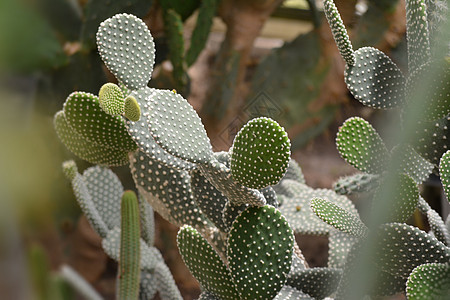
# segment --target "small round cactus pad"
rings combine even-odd
[[[238,132],[233,143],[231,158],[231,171],[233,180],[249,188],[260,189],[270,185],[276,185],[286,172],[288,166],[290,155],[290,142],[286,132],[278,123],[269,118],[262,117],[251,120]]]
[[[286,220],[276,208],[269,206],[261,207],[250,207],[246,210],[235,220],[229,233],[227,254],[229,265],[234,283],[242,299],[273,299],[283,287],[291,267],[294,242],[293,232]]]
[[[119,80],[125,84],[129,89],[136,90],[146,86],[151,77],[153,69],[155,49],[153,39],[146,25],[141,19],[129,14],[118,14],[101,23],[97,33],[97,44],[100,56],[108,68],[115,76]]]

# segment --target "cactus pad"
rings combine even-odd
[[[354,215],[346,210],[333,203],[323,199],[319,198],[313,198],[311,201],[311,207],[315,214],[325,222],[330,225],[343,232],[348,233],[357,237],[363,237],[367,235],[368,229],[358,216]]]
[[[235,221],[229,233],[227,254],[229,265],[234,283],[242,299],[270,299],[276,296],[283,286],[291,267],[294,239],[293,232],[285,219],[278,210],[268,205],[263,207],[250,207],[242,213]]]
[[[355,237],[341,231],[333,230],[329,235],[328,268],[342,268],[346,262],[347,256],[350,251],[355,243],[357,242],[358,238]]]
[[[204,177],[213,185],[230,201],[232,205],[237,206],[245,204],[256,206],[262,206],[266,204],[266,201],[262,193],[257,190],[245,187],[235,182],[232,177],[230,169],[218,161],[212,161],[210,165],[198,165]]]
[[[408,0],[406,3],[406,21],[408,53],[408,68],[410,73],[411,73],[420,67],[424,63],[430,59],[430,46],[427,15],[427,9],[425,0]]]
[[[439,171],[443,188],[447,197],[447,200],[450,201],[450,150],[446,151],[448,152],[445,152],[440,161],[439,167]]]
[[[140,290],[139,299],[153,299],[156,294],[157,290],[156,283],[156,277],[154,276],[154,272],[144,271],[146,270],[141,270]]]
[[[277,295],[273,300],[312,300],[315,299],[301,291],[300,291],[295,288],[288,285],[284,285]]]
[[[76,164],[75,161],[71,160],[67,161],[66,161],[62,163],[63,172],[67,179],[71,180],[70,181],[74,180],[74,179],[78,173],[78,169]]]
[[[73,153],[82,159],[94,164],[113,166],[120,166],[128,163],[128,151],[122,150],[111,149],[86,140],[82,135],[78,134],[75,130],[71,128],[67,121],[63,111],[59,111],[54,118],[54,126],[59,138],[66,147]]]
[[[281,179],[284,180],[289,179],[298,181],[299,182],[304,184],[306,183],[305,180],[302,170],[298,163],[292,158],[291,158],[288,165],[287,170],[283,178]]]
[[[340,53],[347,65],[353,66],[356,63],[355,58],[355,54],[344,24],[336,7],[333,0],[324,0],[323,4],[324,8],[324,12],[330,26],[335,41],[338,47]]]
[[[392,151],[392,156],[391,160],[399,162],[399,169],[404,173],[411,177],[413,180],[419,184],[426,180],[433,170],[434,165],[425,159],[415,151],[412,147],[408,146],[396,146]]]
[[[188,224],[196,228],[202,228],[208,224],[206,218],[195,203],[190,184],[190,177],[187,171],[172,168],[151,159],[141,152],[137,152],[132,157],[130,166],[133,178],[140,193],[163,218],[178,226]]]
[[[236,218],[245,210],[250,206],[248,204],[234,205],[229,202],[227,202],[223,210],[222,215],[223,221],[225,228],[225,232],[228,232]]]
[[[142,238],[148,246],[154,246],[155,232],[154,213],[153,209],[147,201],[146,201],[140,194],[138,198],[139,202],[139,206],[141,225],[141,236]]]
[[[449,145],[448,138],[450,135],[450,114],[443,118],[433,121],[425,121],[421,123],[421,128],[416,133],[418,137],[417,144],[414,145],[416,151],[425,158],[429,161],[437,166],[439,163],[440,159],[445,152],[449,150]]]
[[[399,106],[404,101],[404,93],[405,79],[399,68],[384,53],[377,49],[369,47],[359,48],[355,53],[356,61],[353,66],[347,65],[345,72],[345,81],[349,90],[355,98],[363,104],[370,107],[381,109],[393,108]]]
[[[149,107],[149,112],[147,116],[147,121],[150,125],[150,130],[151,134],[157,143],[170,154],[193,163],[198,163],[207,164],[211,159],[213,154],[210,142],[203,125],[199,117],[193,108],[181,95],[168,90],[155,90],[154,95],[150,98]]]
[[[85,170],[83,174],[86,183],[86,187],[91,195],[92,200],[95,205],[96,209],[107,226],[109,230],[120,225],[120,205],[123,192],[123,187],[118,177],[109,169],[97,166],[95,166]]]
[[[124,111],[124,95],[121,88],[117,85],[113,83],[105,83],[101,88],[99,92],[99,104],[103,111],[110,115],[122,115]]]
[[[190,173],[191,177],[191,183],[195,201],[201,210],[203,214],[205,214],[208,219],[212,221],[217,228],[226,233],[227,229],[224,223],[222,217],[222,213],[228,200],[223,194],[219,191],[204,177],[202,175],[199,169],[195,169]]]
[[[424,264],[416,267],[408,278],[406,285],[406,292],[408,299],[412,300],[431,299],[447,299],[450,294],[450,264],[443,264],[431,263],[429,264]]]
[[[113,149],[132,151],[136,150],[137,146],[128,133],[121,117],[109,115],[102,110],[97,96],[88,93],[80,92],[74,92],[68,96],[64,105],[64,114],[69,125],[79,134],[89,141]]]
[[[182,297],[178,289],[171,273],[169,269],[165,263],[162,260],[158,262],[155,269],[156,285],[161,299],[165,299],[182,300]]]
[[[146,154],[150,158],[168,166],[180,169],[184,169],[187,170],[192,169],[196,166],[189,162],[180,159],[168,153],[158,145],[150,134],[149,129],[150,125],[147,119],[149,112],[149,105],[150,99],[156,96],[156,90],[147,87],[138,91],[133,91],[131,96],[135,98],[142,112],[142,116],[139,121],[135,122],[131,120],[127,121],[126,124],[128,131],[132,138],[139,146],[140,150]]]
[[[216,295],[221,299],[228,299],[232,300],[240,298],[235,288],[229,271],[218,255],[202,236],[193,228],[189,226],[183,226],[178,233],[177,241],[181,256],[191,272],[198,281],[204,290],[211,292]]]
[[[287,284],[317,299],[322,299],[326,297],[331,295],[337,288],[342,272],[343,271],[339,269],[323,268],[310,268],[308,269],[302,270],[287,280]]]
[[[270,118],[261,117],[250,120],[237,134],[233,143],[231,157],[231,171],[233,180],[247,187],[258,189],[271,185],[277,184],[286,172],[289,161],[290,153],[290,142],[286,132],[279,124]]]
[[[306,185],[291,180],[287,180],[283,182],[283,186],[290,191],[291,195],[289,196],[278,195],[278,198],[282,199],[283,203],[280,207],[280,210],[287,219],[294,232],[303,234],[322,235],[328,235],[330,232],[335,230],[332,226],[328,225],[315,215],[310,206],[310,200],[315,197],[326,199],[331,202],[338,205],[355,215],[359,215],[352,203],[347,197],[339,195],[328,189],[315,189],[311,188]]]
[[[346,120],[342,126],[339,129],[336,140],[337,148],[341,156],[350,164],[361,171],[374,174],[378,174],[384,171],[384,161],[388,156],[388,152],[385,145],[376,131],[368,122],[361,118],[357,117],[353,117]]]
[[[112,73],[131,90],[136,90],[146,86],[151,77],[153,69],[155,50],[152,36],[146,25],[141,19],[129,14],[118,14],[101,23],[97,33],[97,44],[100,55],[105,64]]]
[[[380,176],[372,174],[363,173],[361,174],[357,174],[340,178],[338,180],[334,185],[333,188],[335,192],[341,195],[350,195],[356,193],[366,192],[370,192],[374,190],[379,184],[379,180]]]
[[[450,245],[450,235],[446,227],[444,222],[439,214],[434,210],[430,208],[427,212],[426,216],[432,232],[436,238],[438,240],[444,244],[448,246]]]
[[[128,119],[134,122],[140,121],[141,113],[140,107],[136,99],[132,96],[130,95],[126,97],[124,105],[124,116]]]
[[[396,223],[390,223],[381,225],[378,233],[379,237],[378,254],[378,263],[383,270],[394,275],[400,276],[406,279],[414,268],[422,264],[431,263],[450,263],[450,249],[433,237],[415,227],[404,224]]]

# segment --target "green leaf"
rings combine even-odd
[[[342,157],[350,164],[361,171],[367,173],[378,174],[384,171],[385,161],[389,154],[384,143],[374,128],[368,122],[361,118],[357,117],[353,117],[346,120],[344,123],[339,129],[336,140],[337,149]]]
[[[140,19],[133,15],[127,14],[118,14],[101,23],[98,29],[97,36],[97,44],[99,53],[105,64],[118,80],[125,84],[126,87],[132,90],[136,90],[146,86],[151,77],[153,69],[155,51],[153,39],[145,23]]]
[[[250,121],[237,133],[232,146],[230,166],[232,176],[235,181],[247,187],[258,189],[277,184],[286,172],[290,157],[290,142],[286,132],[279,124],[270,118],[260,117]]]
[[[262,207],[250,207],[242,213],[235,221],[229,233],[227,255],[229,266],[236,288],[243,299],[270,299],[276,296],[283,287],[291,267],[294,242],[293,232],[286,220],[277,209],[269,206]]]
[[[409,276],[407,281],[406,292],[408,299],[415,300],[430,299],[436,300],[440,299],[442,300],[447,299],[450,294],[450,265],[448,264],[429,263],[421,265],[415,268]]]
[[[313,198],[311,201],[311,207],[315,214],[325,222],[330,225],[343,232],[348,233],[357,237],[365,237],[368,233],[368,229],[358,216],[354,215],[346,210],[335,204],[326,200],[319,198]]]
[[[203,289],[218,296],[221,299],[227,299],[234,300],[240,298],[234,286],[230,272],[219,256],[203,237],[193,228],[189,226],[183,226],[178,233],[177,240],[178,247],[183,260],[193,275],[199,282]]]

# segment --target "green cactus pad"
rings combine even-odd
[[[190,173],[191,177],[191,184],[195,202],[201,210],[212,223],[219,229],[224,232],[228,231],[226,227],[222,218],[222,213],[228,200],[225,196],[212,185],[201,173],[199,169],[195,169]]]
[[[417,69],[423,64],[427,62],[430,58],[430,46],[427,15],[427,8],[424,0],[408,0],[406,3],[406,21],[408,53],[408,67],[410,74]]]
[[[416,133],[418,137],[417,143],[414,146],[415,150],[426,159],[435,165],[438,166],[440,160],[442,156],[445,152],[449,150],[448,138],[450,135],[450,114],[443,118],[435,121],[425,121],[421,123],[421,127]]]
[[[300,291],[295,288],[288,285],[284,285],[277,295],[273,300],[312,300],[315,299],[301,291]]]
[[[206,291],[202,291],[198,299],[196,300],[221,300],[221,299],[217,297],[217,296],[210,292]]]
[[[439,171],[443,188],[447,197],[447,200],[450,201],[450,150],[446,151],[448,152],[445,152],[440,161],[439,167]]]
[[[225,232],[229,232],[235,219],[245,210],[250,206],[247,204],[243,204],[236,206],[232,204],[229,202],[227,202],[224,208],[222,213],[223,217],[223,221],[225,228]]]
[[[103,111],[110,115],[122,115],[124,111],[124,95],[121,88],[117,85],[113,83],[105,83],[101,88],[99,92],[99,104]]]
[[[346,210],[335,204],[326,200],[319,198],[313,198],[311,201],[311,207],[314,213],[321,219],[328,224],[343,232],[348,233],[357,237],[364,237],[368,234],[368,229],[358,216],[354,215]]]
[[[389,206],[385,207],[386,217],[386,222],[406,222],[411,216],[414,212],[418,205],[419,201],[419,192],[418,187],[414,180],[408,176],[404,174],[399,174],[396,180],[396,185],[392,193],[392,197],[389,202]]]
[[[424,264],[416,267],[408,278],[406,286],[406,292],[408,299],[413,300],[433,299],[437,300],[438,299],[443,300],[448,298],[450,294],[450,264],[443,264],[431,263],[429,264]]]
[[[277,209],[269,206],[263,207],[250,207],[242,213],[235,221],[229,233],[227,255],[230,270],[232,275],[233,281],[242,299],[273,299],[283,287],[291,267],[294,242],[293,232],[286,220]]]
[[[389,57],[379,50],[371,47],[359,48],[355,53],[356,61],[353,66],[346,65],[345,76],[345,81],[349,90],[355,98],[363,104],[370,107],[381,109],[386,109],[396,107],[402,104],[404,100],[404,93],[405,79],[399,68],[393,63]]]
[[[62,163],[63,172],[67,179],[71,180],[70,181],[74,180],[74,179],[78,173],[78,169],[76,164],[75,161],[71,160],[67,161],[66,161]]]
[[[140,250],[140,235],[139,214],[138,201],[136,195],[133,191],[125,191],[123,194],[121,204],[121,227],[120,248],[120,252],[118,276],[118,295],[119,299],[137,299],[139,294],[140,276],[140,258],[142,254]]]
[[[186,54],[186,62],[187,66],[191,66],[195,62],[197,58],[200,53],[205,47],[208,37],[213,21],[219,1],[217,0],[203,0],[201,2],[197,19],[196,24],[193,30],[190,40],[190,46]]]
[[[347,31],[333,0],[324,0],[323,3],[324,8],[324,12],[329,24],[335,41],[338,47],[340,53],[343,58],[347,64],[351,66],[355,65],[355,56]]]
[[[129,14],[118,14],[101,23],[96,36],[99,53],[106,66],[115,76],[119,80],[125,84],[128,89],[135,90],[145,87],[150,79],[153,70],[155,50],[152,36],[146,25],[141,19]]]
[[[390,223],[381,225],[378,232],[379,238],[377,261],[382,270],[395,275],[402,277],[406,279],[414,268],[422,264],[431,263],[450,263],[450,249],[440,242],[434,237],[422,231],[415,227],[399,223]]]
[[[81,135],[87,140],[112,149],[132,151],[136,150],[137,146],[128,133],[121,117],[109,115],[102,110],[99,103],[98,97],[92,94],[81,92],[74,92],[68,96],[64,105],[64,114],[68,123],[77,133]]]
[[[427,212],[426,216],[432,232],[436,238],[438,240],[447,246],[449,246],[450,244],[450,235],[446,227],[444,222],[439,214],[434,210],[430,208]]]
[[[235,182],[232,177],[230,169],[218,161],[211,161],[210,165],[199,165],[199,168],[206,179],[230,201],[232,205],[237,206],[247,204],[255,206],[262,206],[266,204],[266,201],[262,193],[257,190],[245,187]]]
[[[286,284],[295,288],[311,296],[316,299],[322,299],[331,295],[337,288],[342,272],[343,271],[339,269],[325,268],[310,268],[308,269],[302,270],[293,276],[288,279]]]
[[[417,184],[419,184],[426,180],[432,172],[434,168],[434,165],[425,159],[415,151],[412,147],[408,146],[396,146],[392,151],[392,156],[391,160],[399,162],[399,169],[404,173],[411,177]]]
[[[130,167],[134,181],[140,193],[163,218],[176,225],[181,226],[185,224],[191,225],[195,228],[204,228],[208,223],[206,218],[195,203],[190,184],[191,179],[187,171],[171,168],[152,159],[141,152],[136,152],[130,160]]]
[[[443,118],[450,113],[450,61],[442,59],[440,62],[427,62],[409,76],[406,83],[407,99],[413,98],[418,86],[419,86],[424,79],[433,78],[434,80],[428,84],[425,90],[427,92],[424,96],[427,100],[425,105],[423,107],[422,118],[426,120],[435,120]],[[440,76],[436,76],[436,68],[439,75]]]
[[[337,134],[336,142],[337,148],[341,156],[350,164],[359,170],[367,173],[378,174],[384,171],[385,160],[389,155],[385,145],[376,131],[368,122],[361,118],[357,117],[353,117],[346,120],[339,130]]]
[[[106,224],[103,220],[95,206],[94,202],[91,195],[88,190],[86,181],[82,175],[77,172],[72,180],[72,186],[74,194],[79,205],[84,215],[85,215],[93,229],[103,238],[107,237],[108,232],[108,228]]]
[[[133,91],[131,95],[136,99],[137,103],[142,111],[142,116],[139,121],[135,122],[129,120],[126,122],[126,126],[130,135],[135,142],[139,145],[140,151],[144,152],[150,158],[168,166],[179,169],[189,170],[195,168],[194,164],[178,158],[168,153],[158,145],[150,134],[149,130],[150,126],[146,116],[149,114],[149,103],[151,98],[156,97],[157,90],[146,87],[137,91]]]
[[[207,164],[212,158],[213,154],[211,144],[201,120],[191,105],[180,95],[168,90],[155,90],[154,96],[150,98],[147,120],[150,125],[150,130],[151,134],[157,143],[170,154],[193,163],[198,163]]]
[[[163,261],[162,256],[158,249],[154,247],[149,247],[141,238],[139,244],[140,250],[140,269],[153,272],[158,261]],[[102,241],[102,247],[107,255],[114,260],[120,262],[120,250],[121,230],[119,227],[115,227],[115,228],[109,231],[107,235]]]
[[[141,113],[140,107],[136,99],[132,96],[130,95],[126,97],[124,105],[124,116],[128,119],[134,122],[140,121]]]
[[[279,124],[270,118],[261,117],[250,120],[237,134],[233,143],[231,155],[231,171],[233,179],[237,182],[247,187],[251,188],[260,189],[270,185],[274,185],[279,182],[286,172],[290,157],[290,142],[286,132]]]
[[[330,232],[329,236],[328,267],[331,268],[343,268],[347,259],[348,254],[354,245],[359,239],[346,233],[339,231],[335,230]]]
[[[111,149],[107,147],[99,145],[93,142],[90,142],[69,126],[63,111],[59,111],[54,118],[54,127],[59,138],[66,147],[73,153],[82,159],[94,164],[113,166],[119,166],[127,164],[129,162],[128,155],[128,151],[122,150]]]
[[[161,299],[167,299],[182,300],[182,297],[177,287],[170,270],[165,263],[161,260],[156,266],[155,270],[156,284]]]
[[[193,228],[189,226],[183,226],[178,233],[177,240],[178,247],[183,260],[193,275],[199,282],[203,289],[213,293],[221,299],[229,299],[231,300],[240,299],[239,295],[236,290],[233,283],[230,272],[222,261],[219,256],[203,237]]]
[[[344,195],[350,195],[355,193],[368,192],[372,192],[375,188],[379,186],[379,182],[380,176],[378,175],[363,173],[360,174],[357,174],[349,176],[339,178],[333,185],[333,189],[337,194]]]
[[[278,198],[282,199],[283,203],[279,208],[282,213],[287,219],[294,232],[298,233],[316,235],[327,235],[335,229],[318,218],[312,210],[310,206],[310,200],[315,197],[323,198],[341,207],[355,215],[359,214],[350,200],[346,197],[335,193],[331,190],[325,189],[315,189],[311,188],[306,185],[290,180],[285,180],[283,183],[283,187],[290,191],[291,196],[278,195]]]
[[[260,190],[260,191],[263,195],[265,197],[266,201],[267,204],[276,207],[274,208],[278,208],[279,206],[279,205],[276,193],[274,189],[270,186],[267,187]]]
[[[118,177],[109,169],[97,166],[95,166],[85,170],[83,174],[86,183],[86,187],[99,214],[109,229],[120,226],[120,205],[123,192],[123,187]]]

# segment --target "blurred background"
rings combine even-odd
[[[323,13],[320,0],[202,0],[0,0],[0,202],[0,293],[2,299],[46,299],[48,283],[45,275],[56,271],[63,264],[68,264],[82,275],[107,299],[114,299],[117,265],[104,254],[98,237],[81,214],[73,195],[70,184],[62,175],[61,164],[64,160],[75,159],[80,169],[85,169],[90,164],[79,160],[59,143],[53,128],[53,118],[71,91],[84,91],[96,94],[103,84],[115,80],[102,63],[95,47],[95,34],[101,21],[117,13],[132,13],[144,20],[154,36],[156,45],[156,66],[149,86],[176,90],[192,104],[202,119],[215,150],[227,150],[240,127],[251,118],[265,116],[273,118],[286,128],[292,143],[292,154],[302,167],[308,186],[330,188],[335,179],[356,171],[339,157],[334,142],[338,126],[349,116],[362,116],[377,127],[389,112],[377,111],[364,107],[350,96],[343,80],[344,63],[338,52]],[[388,54],[400,68],[406,69],[405,13],[403,0],[334,0],[349,31],[354,47],[374,46]],[[185,299],[195,299],[200,294],[198,285],[181,262],[175,242],[177,228],[157,216],[157,246],[163,254]],[[326,266],[328,246],[327,238],[297,236],[299,244],[311,266]],[[127,167],[114,169],[128,190],[135,188]],[[66,299],[83,299],[69,292]],[[440,190],[431,188],[428,193],[440,195]]]

